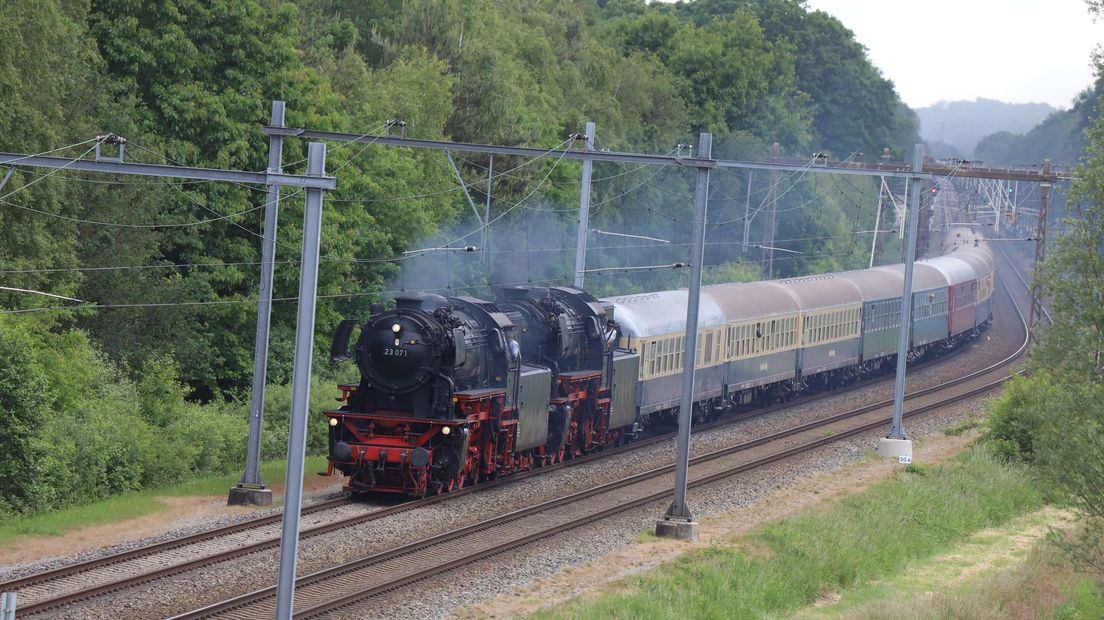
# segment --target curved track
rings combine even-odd
[[[604,518],[669,498],[673,484],[673,464],[418,541],[297,579],[294,617],[306,618],[335,614],[377,596],[446,572]],[[709,484],[854,436],[887,427],[893,401],[883,401],[691,459],[690,487]],[[998,389],[1009,377],[1008,367],[1022,357],[1027,347],[1027,329],[1022,310],[1005,283],[1001,287],[1016,309],[1024,340],[1014,354],[996,364],[951,381],[909,394],[910,410],[904,415],[911,418]],[[272,615],[275,603],[275,588],[267,588],[182,615],[177,618],[252,618]]]
[[[109,556],[2,583],[0,591],[19,591],[26,604],[20,609],[22,616],[54,610],[107,593],[121,590],[278,546],[280,514],[275,514]],[[335,531],[449,499],[454,493],[367,512],[364,507],[342,498],[304,508],[303,516],[318,515],[312,524],[302,530],[301,539]],[[559,466],[571,466],[668,440],[673,434],[665,433],[618,449],[608,450],[567,461]],[[818,426],[801,427],[790,432],[799,433],[882,407],[891,406],[891,400],[821,421]],[[463,489],[461,493],[512,482],[543,473],[550,468],[543,468],[508,478]],[[697,427],[698,431],[777,411],[776,407]],[[919,391],[908,395],[910,401],[969,379],[968,377],[946,385]],[[826,392],[795,400],[789,404],[793,406],[829,397],[839,392]],[[780,439],[781,434],[732,448],[737,452]],[[833,431],[831,442],[846,436],[842,431]],[[1023,353],[1023,345],[1017,353],[1001,364],[1009,363]],[[1021,275],[1016,271],[1017,278],[1027,286]],[[1022,313],[1013,301],[1022,323]],[[878,381],[868,381],[859,384],[865,386]],[[883,422],[874,422],[873,429]],[[865,432],[868,428],[849,433]],[[640,474],[657,476],[661,473]]]

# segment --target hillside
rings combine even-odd
[[[1084,143],[1084,132],[1093,122],[1098,115],[1101,90],[1101,83],[1079,94],[1070,110],[1062,110],[1053,112],[1037,125],[1024,132],[1001,131],[982,138],[975,148],[973,158],[994,164],[1015,165],[1038,163],[1048,158],[1065,169],[1079,161]]]
[[[916,137],[916,119],[841,22],[793,0],[709,0],[671,5],[632,0],[594,2],[458,0],[187,0],[152,1],[0,2],[0,92],[0,151],[90,158],[96,136],[112,132],[127,138],[127,161],[256,171],[267,168],[265,133],[272,99],[287,101],[287,125],[380,136],[393,118],[403,120],[406,138],[574,149],[587,120],[597,123],[597,148],[663,154],[711,132],[716,157],[756,159],[778,142],[785,156],[811,157],[814,152],[907,154]],[[8,440],[0,456],[0,519],[236,467],[242,454],[257,311],[263,188],[230,183],[189,183],[19,169],[7,180],[0,217],[0,307],[0,431]],[[488,262],[443,252],[403,255],[409,249],[438,247],[480,231],[448,162],[440,153],[382,146],[331,142],[326,170],[337,177],[337,189],[325,195],[316,339],[319,355],[339,319],[367,317],[372,302],[412,288],[446,289],[453,294],[485,295],[488,282],[571,283],[581,165],[562,158],[495,157],[489,192],[487,157],[460,153],[455,160],[476,204],[489,204]],[[597,229],[669,239],[670,244],[593,243],[587,265],[613,268],[687,261],[695,178],[681,170],[643,169],[595,165],[591,224]],[[879,194],[870,181],[816,183],[811,174],[790,184],[775,238],[791,240],[792,256],[777,261],[777,276],[841,270],[865,265],[867,243],[855,241]],[[289,190],[281,201],[268,378],[280,388],[290,380],[295,325],[302,201]],[[757,258],[737,244],[748,199],[765,195],[766,175],[715,174],[706,280],[758,273]],[[587,279],[595,294],[684,287],[688,270],[637,271]],[[280,414],[266,414],[265,454],[283,455]],[[288,139],[283,150],[285,172],[302,173],[305,142]],[[168,460],[153,447],[166,432],[190,447]],[[318,363],[319,380],[333,381],[338,370]],[[752,241],[762,239],[765,217],[750,229]],[[84,429],[78,445],[69,431]]]
[[[920,136],[929,146],[929,153],[936,157],[958,157],[973,158],[975,147],[983,137],[1002,131],[1013,133],[1025,133],[1056,110],[1048,104],[1039,103],[1013,104],[981,98],[974,101],[939,102],[932,106],[915,110],[920,122]]]

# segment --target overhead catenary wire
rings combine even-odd
[[[791,184],[783,191],[774,198],[775,202],[780,200],[800,183],[805,174],[811,169],[816,160],[815,156],[799,169],[787,174],[787,178],[796,176]],[[744,220],[745,216],[742,215],[722,222],[710,223],[711,226],[717,227]],[[760,206],[745,217],[752,219],[766,207],[768,197],[764,198]],[[774,183],[775,186],[781,183]]]
[[[129,224],[117,222],[106,222],[59,215],[12,203],[16,207],[51,217],[58,217],[84,224],[143,229],[187,227],[227,220],[268,207],[268,202],[252,208],[229,214],[221,214],[174,184],[161,181],[201,208],[214,213],[217,217],[192,222],[169,224]],[[111,266],[102,267],[22,269],[0,270],[4,274],[48,273],[74,271],[98,271],[140,269],[155,269],[201,267],[213,267],[217,265],[206,263],[188,263],[184,264]],[[400,262],[412,258],[407,256],[394,256],[375,258],[345,258],[323,255],[324,259],[333,262],[356,264]],[[530,197],[542,186],[563,158],[561,154],[541,182],[520,201],[487,225],[497,221]],[[570,138],[543,154],[529,159],[511,170],[527,165],[572,142],[574,138]],[[153,154],[170,163],[180,164],[174,160],[139,144],[128,143],[136,148]],[[218,264],[219,267],[257,265],[262,262],[228,262]],[[230,223],[255,237],[265,239],[264,235],[234,222]],[[354,154],[350,160],[335,170],[334,175],[373,143],[369,141],[361,150]],[[278,245],[297,252],[301,248],[275,240]],[[71,145],[47,152],[53,152],[71,147]],[[297,261],[289,260],[275,263],[293,263]],[[76,159],[86,156],[90,149]],[[294,196],[296,191],[283,198]],[[72,179],[82,181],[86,179]]]
[[[200,202],[193,196],[187,193],[176,184],[171,183],[167,183],[176,191],[181,193],[201,207],[219,216],[217,217],[193,222],[178,224],[161,225],[157,224],[141,225],[124,225],[124,226],[137,228],[144,227],[167,227],[194,226],[202,224],[226,220],[255,211],[268,205],[266,204],[261,206],[230,214],[220,214],[209,206]],[[566,151],[558,157],[553,165],[545,174],[539,183],[519,201],[515,203],[503,213],[485,225],[489,225],[500,220],[510,212],[517,208],[531,208],[523,204],[545,185],[553,183],[549,179],[566,154]],[[135,265],[133,266],[122,266],[95,268],[61,268],[37,270],[0,270],[0,273],[31,273],[51,271],[82,270],[106,270],[110,269],[177,268],[185,267],[187,265]],[[599,208],[604,204],[632,192],[644,185],[648,185],[660,189],[664,188],[652,185],[649,181],[659,174],[659,168],[651,176],[619,195],[612,198],[607,198],[593,206]],[[405,260],[405,257],[401,257],[395,256],[370,259],[345,259],[333,257],[331,259],[337,261],[355,263],[384,262],[395,262]],[[797,185],[808,170],[804,170],[800,172],[796,171],[787,174],[786,179],[793,178],[793,183],[781,194],[783,196]],[[351,156],[350,159],[345,162],[334,171],[335,173],[350,164],[373,143],[374,140],[366,143],[364,147]],[[635,173],[646,166],[640,166],[635,169],[606,177],[610,179],[623,176],[631,176],[635,179],[640,179]],[[244,265],[250,264],[258,265],[262,263],[224,263],[219,265],[198,263],[189,265],[197,267],[228,266],[236,264]],[[51,175],[45,174],[36,179],[30,184],[28,184],[16,191],[19,191],[50,176]],[[265,238],[260,234],[234,223],[234,225],[257,237]],[[364,142],[359,138],[355,140],[350,140],[339,146],[344,146],[355,143],[362,143]],[[254,191],[261,191],[260,189],[247,184],[236,183]],[[197,305],[209,305],[222,302],[188,302]],[[226,303],[248,303],[248,300],[227,300]],[[450,242],[450,244],[468,237],[472,235],[476,230],[459,238],[455,241]],[[543,156],[535,156],[522,165],[527,165]],[[733,245],[740,242],[712,242],[710,245],[721,243]],[[67,148],[71,148],[72,144],[68,147],[61,147],[48,152],[53,152]],[[130,305],[118,305],[110,307],[136,307],[132,304]],[[39,211],[43,214],[56,217],[58,215]],[[574,138],[570,138],[561,144],[569,144]],[[78,158],[86,156],[92,149],[88,150]],[[346,297],[351,295],[333,295],[332,297]],[[73,178],[78,181],[88,181],[88,179]],[[958,168],[956,167],[948,176],[952,176]],[[485,285],[480,285],[475,287],[459,287],[462,288],[478,288]],[[795,207],[781,211],[786,211],[793,210],[801,207]],[[92,224],[106,224],[102,222],[88,222]],[[285,197],[293,196],[300,192],[298,191]],[[853,230],[852,235],[857,234],[857,230]],[[549,153],[555,150],[560,147],[554,147]],[[742,217],[735,220],[729,220],[729,222],[743,219]],[[290,263],[295,261],[276,261]],[[60,178],[72,178],[61,175]],[[12,192],[4,196],[9,196],[16,192]],[[289,300],[294,298],[283,298],[283,300]],[[55,170],[56,173],[65,167]],[[280,244],[289,247],[294,247],[286,244]],[[173,304],[157,304],[160,305],[175,305]],[[166,157],[164,158],[168,161],[173,161]],[[674,218],[670,218],[675,221],[681,221]],[[63,309],[72,309],[72,307],[66,307]],[[109,307],[107,306],[92,306],[95,307]],[[92,140],[79,144],[86,144]],[[620,248],[625,246],[612,246]],[[377,293],[364,293],[367,294],[379,294]],[[21,208],[21,205],[13,205]],[[774,240],[777,242],[785,240]],[[448,191],[455,191],[455,188]],[[717,193],[722,193],[718,189]],[[837,190],[840,189],[836,184]],[[296,246],[294,249],[299,250]],[[500,176],[496,174],[495,177]]]
[[[562,161],[568,152],[566,148],[563,148],[562,152],[538,184],[528,193],[522,198],[506,209],[499,215],[473,230],[446,243],[440,245],[444,247],[450,246],[464,240],[503,218],[510,213],[521,206],[542,187],[544,183],[551,175]],[[577,137],[573,135],[556,147],[549,151],[559,150],[575,141]]]
[[[656,165],[656,170],[646,179],[634,186],[612,197],[608,195],[601,200],[590,204],[591,215],[595,215],[600,211],[602,207],[637,190],[663,171],[663,167]],[[580,211],[578,207],[574,207],[561,209],[547,209],[536,207],[525,207],[533,211],[550,212],[573,213]],[[591,183],[596,183],[599,181],[610,181],[610,185],[619,190],[621,189],[612,179],[623,175],[612,175],[603,179],[593,179]],[[647,166],[643,165],[636,168],[638,170]],[[675,150],[672,150],[664,155],[669,155]]]
[[[81,311],[119,309],[126,309],[217,306],[251,304],[259,303],[259,298],[243,298],[241,299],[204,300],[165,302],[120,303],[98,304],[87,301],[85,305],[65,306],[53,306],[8,310],[0,310],[0,315],[22,314],[44,312]],[[368,292],[321,294],[317,295],[317,299],[328,299],[399,295],[407,291],[402,288]],[[501,283],[494,286],[514,286],[529,283],[549,283],[562,282],[565,278],[559,277]],[[487,283],[467,286],[430,288],[424,290],[464,290],[468,291],[486,289]],[[298,296],[272,297],[271,302],[298,302]]]
[[[15,206],[19,206],[4,200],[15,194],[25,190],[50,177],[69,166],[74,164],[88,154],[95,150],[108,136],[102,136],[90,141],[96,143],[83,153],[60,167],[52,170],[48,173],[41,176],[1,196],[0,201]],[[89,143],[89,141],[84,141],[81,145]],[[29,157],[23,157],[19,160],[27,159]]]
[[[36,290],[11,287],[0,286],[0,290],[7,291],[39,295],[59,299],[83,303],[84,300],[79,299]]]
[[[177,264],[173,263],[157,264],[78,267],[32,268],[0,269],[0,274],[24,274],[47,273],[76,272],[115,271],[138,270],[205,268],[218,268],[236,266],[258,266],[265,263],[259,261],[240,261],[232,262],[194,263]],[[298,262],[290,259],[274,261],[275,264],[292,264]]]
[[[82,146],[89,143],[101,141],[107,137],[102,136],[100,137],[95,137],[79,142],[52,149],[29,155],[22,156],[7,161],[3,166],[11,166],[20,161],[44,156],[61,151]],[[85,153],[90,152],[94,147]]]

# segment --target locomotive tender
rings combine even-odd
[[[342,407],[325,413],[330,425],[329,474],[337,470],[349,477],[347,489],[424,496],[555,462],[628,440],[657,419],[677,412],[681,392],[688,293],[685,289],[596,299],[578,288],[521,286],[496,289],[496,301],[425,294],[400,295],[391,311],[376,305],[360,333],[353,352],[362,377],[357,384],[340,385]],[[774,281],[712,285],[701,288],[694,394],[694,418],[706,420],[739,405],[771,403],[808,389],[842,386],[864,375],[895,369],[904,265]],[[956,346],[990,326],[995,276],[993,257],[983,240],[967,229],[956,229],[942,257],[915,262],[909,347],[909,361]],[[334,337],[333,360],[346,359],[354,321],[343,321]]]

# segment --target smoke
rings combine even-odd
[[[577,222],[577,206],[559,205],[547,200],[533,200],[488,227],[487,242],[482,245],[481,225],[471,216],[430,237],[414,243],[389,287],[393,290],[424,290],[449,295],[459,295],[491,298],[491,285],[529,283],[547,286],[572,284]],[[465,246],[473,251],[464,251]]]
[[[484,244],[480,222],[470,213],[441,232],[413,243],[388,289],[493,298],[492,285],[529,284],[545,286],[572,285],[575,278],[575,259],[578,228],[578,194],[569,198],[534,197],[516,206],[505,197],[491,206],[491,221]],[[679,168],[646,167],[626,170],[622,165],[598,163],[595,168],[587,246],[586,269],[600,271],[584,274],[586,288],[597,297],[687,287],[690,269],[670,269],[674,263],[688,263],[694,213],[694,174]],[[707,231],[707,267],[716,263],[732,264],[744,258],[738,243],[742,234],[746,176],[714,174],[710,222],[729,222]],[[548,193],[571,196],[577,189],[560,180],[561,187],[550,188]],[[756,199],[764,183],[756,178]],[[476,246],[474,251],[460,251],[466,246]]]

